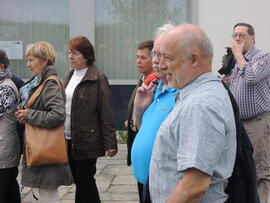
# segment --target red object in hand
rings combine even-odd
[[[157,79],[158,81],[158,79],[155,73],[153,72],[147,76],[144,81],[145,86],[146,85],[149,85],[153,80]]]

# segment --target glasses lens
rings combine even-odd
[[[158,53],[154,51],[151,51],[150,54],[152,58],[155,57],[156,57],[160,58],[161,56],[159,52]]]
[[[241,33],[237,34],[232,34],[232,38],[238,38],[236,37],[242,38],[246,36],[247,36],[247,34]]]

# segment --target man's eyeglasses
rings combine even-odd
[[[160,58],[161,56],[161,54],[154,51],[151,51],[150,54],[151,58],[156,57]]]
[[[233,34],[232,35],[233,40],[234,39],[238,37],[241,38],[243,38],[249,35],[247,34],[241,33],[235,34],[237,33]]]

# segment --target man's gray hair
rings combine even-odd
[[[161,26],[155,29],[154,34],[154,39],[161,35],[162,34],[163,34],[169,30],[175,27],[175,25],[169,23],[165,23],[167,24],[164,24]]]

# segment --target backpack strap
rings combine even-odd
[[[61,86],[60,82],[56,76],[49,76],[49,77],[45,79],[41,85],[39,86],[38,87],[31,96],[28,101],[26,105],[24,106],[27,108],[31,107],[35,101],[38,96],[40,95],[42,90],[44,86],[47,81],[52,80],[56,81],[56,82],[60,89],[63,87]]]

